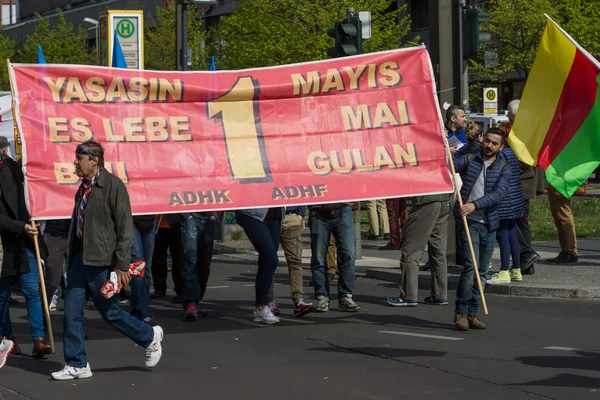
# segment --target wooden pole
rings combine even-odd
[[[41,257],[38,238],[37,234],[34,238],[34,243],[39,274],[41,290],[42,294],[43,308],[46,319],[51,348],[53,354],[55,351],[55,346],[53,336],[52,326],[51,321],[50,314],[48,306],[47,295],[45,285],[45,280],[41,261]],[[36,224],[35,220],[32,219],[31,222],[34,227]]]
[[[483,309],[486,316],[488,313],[487,305],[479,273],[478,264],[478,260],[476,259],[472,241],[466,216],[462,216],[462,219],[466,233],[471,257],[478,287],[480,293]],[[452,155],[448,146],[446,144],[447,153],[454,183],[455,190],[460,207],[464,206],[463,205],[463,201],[458,188],[456,184],[457,180]]]

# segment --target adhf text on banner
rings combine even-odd
[[[168,72],[129,70],[84,66],[10,64],[10,71],[17,107],[16,114],[23,141],[23,164],[26,175],[26,194],[32,217],[38,219],[64,218],[71,216],[74,194],[80,182],[73,165],[76,144],[92,139],[101,142],[105,150],[105,168],[120,177],[127,185],[134,214],[143,214],[209,210],[220,210],[336,202],[451,192],[452,186],[446,163],[443,133],[428,54],[424,47],[308,63],[239,71]]]

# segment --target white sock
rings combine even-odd
[[[6,343],[5,345],[4,338],[0,344],[0,351],[4,350],[6,347]]]

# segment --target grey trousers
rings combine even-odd
[[[419,264],[427,244],[431,268],[432,281],[431,296],[437,299],[447,300],[447,261],[446,257],[447,237],[447,228],[450,209],[448,202],[434,202],[420,206],[416,206],[411,209],[406,227],[406,233],[401,255],[401,268],[400,297],[405,300],[416,301],[418,296],[418,286]]]

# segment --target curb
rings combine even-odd
[[[237,253],[238,251],[236,248],[217,243],[214,243],[213,248],[213,255],[217,255],[228,254]]]
[[[515,284],[513,285],[487,285],[485,289],[485,293],[524,297],[557,298],[568,298],[589,299],[600,298],[600,286],[581,287],[576,285],[530,284],[532,285]],[[400,283],[400,273],[399,269],[393,270],[367,269],[365,276],[367,278],[397,283]],[[419,289],[428,290],[431,288],[431,276],[419,275]],[[458,286],[458,276],[450,275],[448,281],[448,290],[456,290]]]

